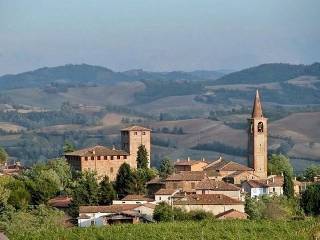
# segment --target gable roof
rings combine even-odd
[[[65,208],[69,207],[70,203],[71,205],[72,198],[71,198],[67,196],[58,196],[56,197],[55,197],[49,200],[48,203],[50,206],[58,208]]]
[[[243,212],[238,211],[234,209],[231,209],[229,210],[216,215],[217,220],[218,219],[227,218],[231,219],[229,218],[236,219],[246,219],[248,216],[249,215]]]
[[[128,127],[126,128],[120,130],[122,131],[151,131],[151,129],[140,126],[135,125],[133,126]]]
[[[225,160],[220,157],[219,159],[211,163],[205,167],[203,168],[206,170],[231,171],[253,171],[253,169],[249,167],[236,162],[230,161]]]
[[[97,145],[97,146],[90,147],[74,151],[75,152],[66,153],[65,156],[83,156],[87,157],[96,156],[112,156],[125,155],[129,155],[128,153],[122,150],[111,149],[107,147]]]
[[[201,171],[190,171],[192,172],[187,172],[175,173],[169,176],[166,180],[167,181],[200,181],[206,178],[207,178],[207,176],[205,172]]]
[[[201,160],[178,160],[174,162],[174,166],[190,166],[200,163],[209,164],[205,161]]]
[[[152,199],[144,195],[140,195],[130,194],[121,199],[123,201],[145,201],[150,202],[155,200],[153,199]]]
[[[164,180],[158,176],[156,176],[156,177],[152,179],[146,183],[147,185],[151,184],[155,184],[164,185],[165,184],[165,180]]]
[[[174,205],[241,205],[245,203],[227,196],[222,194],[191,194],[193,195],[188,195],[174,202]]]
[[[205,179],[205,180],[200,181],[197,185],[195,189],[198,190],[203,190],[220,191],[240,191],[240,188],[239,188],[233,184],[224,182],[225,181],[217,181],[209,179]]]
[[[79,209],[79,214],[82,213],[96,213],[100,212],[101,213],[119,213],[123,211],[132,210],[142,205],[138,204],[115,204],[117,205],[99,206],[80,206]]]

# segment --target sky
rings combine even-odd
[[[50,67],[68,64],[79,64],[84,63],[103,66],[118,71],[133,69],[142,69],[150,71],[164,71],[181,70],[185,71],[229,69],[236,70],[265,63],[282,62],[297,64],[309,64],[320,60],[320,0],[186,0],[32,0],[0,0],[0,75],[27,71],[46,66]]]

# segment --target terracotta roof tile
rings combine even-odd
[[[180,190],[174,189],[160,189],[154,194],[157,195],[171,195],[179,191]]]
[[[125,155],[129,155],[128,153],[122,150],[111,149],[103,146],[93,146],[95,147],[91,147],[78,150],[73,152],[67,153],[64,155],[69,156],[112,156]]]
[[[155,200],[143,195],[138,195],[130,194],[121,199],[123,201],[146,201],[151,202]]]
[[[48,204],[53,207],[60,208],[65,208],[69,207],[70,203],[71,205],[72,198],[71,198],[67,196],[58,196],[54,198],[53,198],[48,201]]]
[[[200,181],[206,178],[207,178],[207,176],[205,172],[201,171],[193,171],[189,172],[186,172],[176,173],[169,176],[166,180],[167,181]]]
[[[234,209],[231,209],[229,210],[216,215],[216,218],[219,219],[247,219],[248,215],[248,214],[238,211]]]
[[[123,211],[131,210],[138,207],[139,206],[141,206],[141,204],[115,204],[117,205],[99,206],[80,206],[79,209],[79,213],[99,213],[97,212],[104,213],[119,213]]]
[[[218,181],[207,179],[205,179],[198,183],[196,187],[196,190],[204,190],[221,191],[238,191],[241,189],[239,188],[233,184],[227,183],[223,181]]]
[[[231,161],[229,161],[225,160],[221,158],[211,163],[205,167],[205,169],[210,170],[217,170],[222,171],[220,170],[227,171],[253,171],[253,169],[241,164]]]
[[[122,131],[151,131],[151,129],[140,126],[135,125],[133,126],[128,127],[126,128],[120,130]]]
[[[150,184],[162,184],[160,185],[165,184],[164,180],[162,179],[158,176],[152,179],[146,183],[147,185]]]
[[[241,205],[245,203],[222,194],[194,194],[192,195],[188,195],[183,198],[178,200],[174,202],[174,205]]]
[[[175,161],[174,165],[177,166],[191,166],[199,163],[203,163],[208,164],[206,161],[200,160],[179,160]]]

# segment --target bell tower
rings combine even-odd
[[[267,119],[263,115],[261,103],[259,93],[257,89],[254,102],[251,119],[250,117],[248,120],[248,161],[249,167],[254,168],[254,174],[262,178],[267,178],[267,153],[268,147],[267,142],[268,138],[267,133],[268,128],[267,127]]]

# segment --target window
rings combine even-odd
[[[117,159],[120,159],[120,155],[119,156],[118,154]]]
[[[111,156],[111,160],[115,159],[114,158],[114,156]]]
[[[107,160],[109,158],[106,156],[104,156],[104,160]]]
[[[275,188],[273,188],[273,192],[276,192]]]
[[[97,160],[101,160],[101,157],[99,156],[98,155]]]
[[[94,160],[94,156],[93,157],[92,155],[91,160]]]
[[[146,132],[142,132],[142,135],[146,135]]]
[[[159,197],[159,200],[161,200],[161,197]]]
[[[123,156],[124,159],[128,159],[127,158],[126,154],[125,156]]]
[[[110,173],[113,173],[113,167],[110,168]]]
[[[263,132],[263,124],[264,123],[260,122],[258,124],[258,132],[261,133]]]
[[[137,135],[137,132],[134,132],[134,135]]]
[[[85,157],[86,162],[88,159],[88,157]]]

